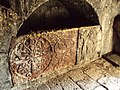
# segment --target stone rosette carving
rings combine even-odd
[[[27,81],[32,80],[36,78],[40,77],[40,75],[43,75],[49,72],[54,72],[52,71],[57,70],[75,64],[76,60],[77,35],[78,30],[76,29],[71,29],[69,30],[57,31],[53,32],[41,33],[33,33],[28,35],[22,36],[13,40],[11,44],[10,52],[9,57],[10,55],[10,71],[11,69],[13,83],[16,84]]]

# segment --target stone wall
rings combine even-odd
[[[113,0],[115,1],[111,0],[107,1],[107,0],[102,1],[100,0],[81,0],[78,2],[78,0],[71,0],[70,4],[71,3],[75,3],[77,6],[79,3],[79,2],[83,2],[87,3],[84,1],[87,1],[92,7],[96,12],[98,16],[100,24],[101,25],[103,38],[102,39],[102,54],[106,54],[106,53],[111,51],[112,49],[112,30],[114,29],[112,29],[114,18],[116,15],[120,13],[120,9],[119,11],[120,5],[120,1],[118,0]],[[22,14],[23,21],[27,19],[32,13],[33,12],[44,3],[48,1],[46,0],[33,0],[24,2],[24,0],[18,0],[18,2],[15,2],[15,0],[10,0],[11,4],[11,7],[17,12],[19,11],[19,13],[24,14],[23,16]],[[59,0],[61,2],[65,4],[65,3],[68,4],[65,2],[70,2],[66,0],[65,1]],[[106,45],[105,43],[107,40],[108,44]],[[18,9],[20,9],[20,12],[19,10]],[[74,10],[73,13],[75,12]],[[106,36],[107,34],[107,38]]]
[[[102,46],[101,48],[102,40],[102,35],[101,31],[102,32],[100,28],[100,26],[92,26],[88,27],[85,27],[79,28],[78,36],[78,40],[77,55],[77,61],[78,65],[80,62],[80,64],[86,62],[86,59],[88,63],[89,62],[98,58],[101,57],[101,50]]]
[[[47,80],[48,80],[54,76],[56,76],[64,72],[66,72],[69,70],[70,70],[75,67],[81,67],[87,63],[89,63],[101,57],[101,41],[102,43],[101,36],[101,30],[99,25],[97,26],[84,27],[78,28],[66,29],[49,32],[38,33],[34,33],[18,37],[19,38],[15,38],[11,44],[10,51],[10,55],[9,53],[10,59],[10,67],[12,78],[12,79],[14,86],[13,90],[21,86],[23,88],[22,89],[27,87],[23,85],[29,85],[28,87],[34,86],[33,81],[35,81],[37,85],[38,82],[36,80],[40,81],[41,83],[46,81]],[[46,80],[43,79],[46,78]]]
[[[104,1],[98,0],[85,0],[93,7],[96,12],[98,16],[100,24],[100,26],[91,27],[87,27],[79,28],[78,33],[78,44],[76,52],[77,52],[77,63],[75,63],[81,65],[85,62],[83,61],[90,61],[100,57],[104,54],[110,52],[112,49],[112,45],[113,27],[112,29],[114,18],[115,16],[120,13],[120,9],[119,11],[120,5],[120,1],[116,0],[102,0]],[[9,59],[8,55],[9,53],[9,49],[11,41],[12,36],[16,36],[17,33],[19,29],[23,24],[26,19],[38,8],[44,3],[48,1],[46,0],[33,0],[29,1],[29,0],[25,2],[25,0],[10,0],[11,4],[11,9],[6,8],[2,6],[0,6],[0,68],[0,90],[8,90],[12,87],[13,87],[11,78],[11,74],[9,66]],[[11,89],[16,90],[17,90],[21,88],[27,88],[27,86],[29,86],[33,85],[28,83],[34,83],[34,86],[37,82],[38,83],[36,79],[35,81],[20,85],[18,85]],[[58,71],[53,74],[49,74],[51,75],[50,77],[60,74],[63,71]],[[78,5],[77,4],[79,3],[74,2],[74,0],[72,0],[74,4]],[[62,70],[66,72],[67,70],[62,69]],[[70,69],[68,68],[66,69],[70,70],[72,67]],[[47,78],[43,78],[46,79],[47,81]],[[68,1],[66,0],[65,0],[66,2]],[[42,78],[41,81],[43,80],[44,81]]]
[[[14,40],[12,44],[11,42],[10,52],[9,57],[10,55],[10,65],[12,76],[13,84],[18,84],[34,80],[39,77],[42,77],[47,74],[69,66],[75,65],[76,59],[76,53],[77,39],[77,35],[78,29],[68,29],[64,30],[59,30],[55,32],[54,31],[45,33],[39,33],[37,34],[35,33],[19,37]]]
[[[95,10],[98,16],[99,16],[99,20],[102,30],[102,54],[105,54],[111,51],[112,49],[112,44],[113,30],[113,25],[114,17],[118,14],[120,13],[119,9],[120,7],[120,1],[118,0],[113,0],[115,1],[111,0],[107,1],[108,0],[102,0],[104,1],[98,0],[85,0],[88,1],[89,5],[90,3],[91,5]],[[106,43],[107,41],[107,45]]]
[[[0,7],[0,90],[6,90],[12,87],[11,74],[10,76],[9,65],[8,66],[9,61],[8,56],[9,48],[11,41],[12,35],[14,35],[16,31],[16,28],[19,24],[19,22],[17,14],[13,11],[1,6]]]
[[[23,20],[29,17],[31,13],[35,11],[36,9],[37,8],[43,4],[44,3],[48,1],[49,0],[31,0],[27,1],[23,0],[11,0],[9,1],[11,5],[11,8],[17,12],[22,18]]]

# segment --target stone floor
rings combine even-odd
[[[110,63],[103,59],[99,59],[89,64],[84,67],[72,70],[62,75],[58,76],[55,78],[51,79],[45,83],[41,85],[36,87],[32,87],[28,89],[25,90],[120,90],[120,69],[119,67],[115,67],[110,64]]]

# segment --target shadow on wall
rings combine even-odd
[[[84,0],[49,0],[49,1],[45,3],[34,11],[27,19],[28,20],[25,20],[23,24],[20,28],[17,34],[17,37],[23,35],[27,34],[31,32],[37,32],[50,31],[54,29],[55,30],[57,29],[72,28],[84,26],[90,26],[99,25],[99,22],[98,17],[96,13],[90,4],[89,4]]]
[[[120,55],[120,15],[118,15],[114,18],[113,29],[113,52],[114,52]]]
[[[10,8],[10,5],[9,0],[0,0],[0,5],[1,5],[5,7]]]

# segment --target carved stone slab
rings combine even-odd
[[[79,28],[78,41],[77,56],[77,62],[80,63],[87,60],[87,62],[91,61],[92,60],[98,59],[101,55],[102,40],[101,34],[102,36],[100,26],[91,26],[89,27],[83,27]]]
[[[49,72],[52,72],[59,69],[64,68],[68,66],[73,65],[75,64],[76,60],[77,35],[78,29],[76,28],[77,29],[61,30],[53,32],[41,33],[34,33],[16,38],[11,44],[10,55],[9,53],[10,59],[10,71],[11,69],[13,83],[16,84],[31,80],[33,80]]]

